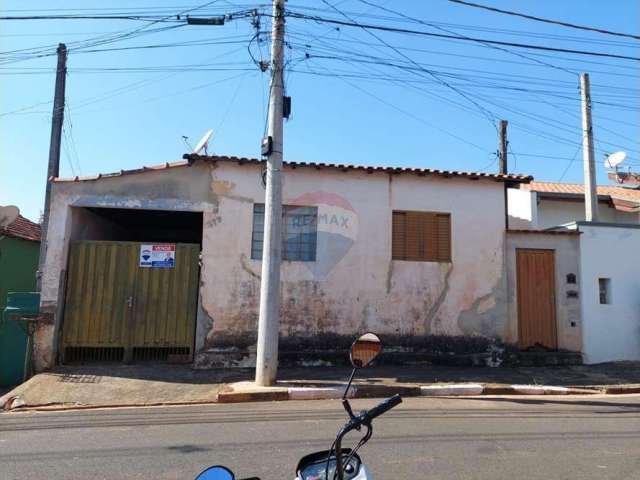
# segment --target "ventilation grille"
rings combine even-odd
[[[190,357],[191,349],[188,347],[133,347],[133,361],[167,361],[179,363],[190,361]]]
[[[65,347],[65,363],[88,362],[121,362],[124,357],[124,348],[120,347]]]

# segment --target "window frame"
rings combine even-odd
[[[453,263],[453,237],[452,216],[452,212],[415,210],[393,209],[391,221],[391,259],[395,261],[423,262],[434,263]],[[394,238],[396,235],[394,228],[396,214],[404,215],[406,219],[408,214],[417,215],[423,217],[421,221],[423,229],[419,239],[420,247],[419,245],[420,255],[409,258],[406,253],[407,231],[406,220],[405,222],[403,235],[405,239],[405,255],[399,256],[394,253]],[[446,258],[440,256],[436,253],[432,256],[428,256],[428,251],[437,252],[437,243],[427,248],[428,237],[425,233],[426,224],[423,223],[431,216],[436,219],[439,216],[447,218],[448,226],[447,234],[448,238],[447,254]],[[436,243],[437,241],[437,233],[436,235]]]
[[[612,305],[612,281],[610,277],[598,277],[598,295],[599,305]]]
[[[282,212],[282,242],[281,249],[283,261],[298,262],[315,262],[317,258],[317,237],[318,207],[313,205],[283,205]],[[253,204],[252,217],[252,229],[250,251],[250,258],[253,260],[261,260],[264,250],[263,237],[264,239],[264,228],[265,204],[256,202]],[[296,231],[291,229],[296,227],[291,225],[289,220],[298,217],[313,217],[308,224],[306,218],[302,228],[312,225],[315,227],[312,232]],[[301,213],[297,215],[289,215],[292,211],[306,209],[310,213]],[[313,235],[313,241],[303,241],[300,236]],[[262,216],[262,221],[258,223],[256,219]],[[260,230],[255,230],[258,225],[262,226]],[[288,238],[290,235],[296,235],[292,238]]]

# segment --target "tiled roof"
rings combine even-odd
[[[537,192],[544,193],[575,195],[584,195],[584,184],[557,183],[547,182],[532,182],[526,185],[522,185],[521,188]],[[640,203],[640,189],[635,189],[616,186],[609,186],[601,185],[597,187],[597,195],[608,196],[612,198],[631,201]]]
[[[117,177],[125,175],[143,173],[153,171],[163,170],[180,167],[185,167],[190,165],[190,162],[183,160],[182,161],[172,162],[165,162],[167,163],[151,166],[145,166],[136,169],[122,170],[116,172],[85,176],[80,176],[61,178],[60,177],[53,179],[54,182],[59,183],[68,182],[91,181],[100,180],[98,179]]]
[[[289,161],[284,163],[288,168],[299,168],[306,167],[318,169],[334,169],[342,171],[350,171],[355,170],[370,173],[379,172],[394,173],[398,174],[403,173],[422,175],[435,175],[445,177],[464,177],[472,179],[488,178],[498,181],[505,181],[521,183],[526,183],[531,181],[534,177],[523,175],[511,174],[507,175],[476,172],[469,172],[420,168],[398,167],[378,167],[354,165]],[[122,170],[118,172],[79,177],[59,178],[54,179],[55,182],[67,182],[90,181],[127,175],[187,166],[196,161],[219,162],[232,162],[240,164],[260,164],[264,162],[260,159],[230,156],[204,156],[192,154],[186,154],[183,161],[163,164],[131,170]]]
[[[8,236],[33,241],[39,242],[41,237],[41,228],[39,224],[35,223],[20,215],[19,215],[14,222],[5,227],[0,227],[0,236]]]
[[[386,173],[404,173],[422,175],[434,175],[446,177],[465,177],[473,179],[486,178],[493,179],[499,181],[511,181],[521,183],[526,183],[532,181],[533,177],[524,175],[512,174],[507,175],[476,172],[471,172],[422,168],[378,166],[373,166],[311,162],[284,161],[284,166],[291,168],[298,168],[333,169],[343,171],[363,171],[369,173],[381,172]],[[253,158],[243,158],[224,156],[205,156],[193,154],[187,154],[182,157],[192,162],[199,160],[218,162],[219,161],[234,162],[242,164],[250,163],[255,164],[262,164],[264,161]]]

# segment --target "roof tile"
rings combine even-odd
[[[5,227],[0,227],[0,235],[40,242],[41,237],[41,228],[39,224],[35,223],[20,215],[19,215],[14,222]]]
[[[420,175],[435,175],[447,177],[454,176],[466,177],[471,179],[486,178],[498,181],[506,181],[522,183],[530,182],[534,177],[524,175],[512,174],[507,175],[475,172],[467,172],[422,168],[400,167],[389,167],[354,165],[314,162],[285,161],[284,165],[290,168],[311,167],[318,169],[335,169],[343,171],[355,170],[368,172],[405,173],[414,173]],[[240,164],[263,164],[261,159],[230,156],[204,156],[193,154],[185,154],[182,161],[129,170],[122,170],[118,172],[81,177],[57,178],[53,179],[56,183],[65,182],[92,181],[126,175],[188,166],[196,161],[221,162],[234,162]]]
[[[522,185],[521,188],[542,193],[552,193],[576,195],[584,195],[584,184],[579,184],[544,182],[532,182],[526,185]],[[617,186],[599,185],[597,188],[598,195],[608,196],[614,198],[636,202],[640,202],[640,189],[636,189]]]

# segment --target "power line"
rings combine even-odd
[[[558,182],[562,182],[569,170],[575,161],[578,154],[582,148],[582,145],[580,145],[573,156],[570,160],[565,169],[561,175],[558,180]]]
[[[371,24],[367,24],[351,22],[288,11],[288,16],[295,18],[300,18],[321,23],[325,23],[362,28],[371,30],[375,30],[416,35],[470,41],[478,43],[482,43],[545,51],[611,58],[636,61],[640,61],[640,57],[637,57],[600,52],[553,47],[538,45],[484,39],[457,35],[441,34],[410,29]]]
[[[492,48],[529,60],[541,65],[562,71],[570,74],[577,75],[577,73],[563,67],[561,67],[515,52],[502,47],[496,46],[485,41],[478,41],[478,43],[487,47]],[[426,25],[449,34],[459,35],[458,33],[424,21],[413,17],[410,17],[400,12],[383,7],[364,0],[360,0],[363,4],[375,6],[380,9],[394,14],[403,18],[410,19],[418,23]],[[463,37],[467,40],[473,40],[472,38],[465,36]]]
[[[570,28],[595,32],[610,35],[636,39],[636,40],[640,40],[640,36],[631,34],[616,32],[599,28],[581,25],[555,20],[549,19],[507,10],[497,8],[461,0],[448,0],[451,2],[495,12],[528,19],[540,22],[563,26]]]
[[[487,118],[490,123],[495,127],[495,117],[492,113],[466,94],[444,80],[437,74],[431,70],[423,67],[410,57],[392,46],[373,32],[369,31],[366,27],[360,27],[365,31],[387,47],[391,49],[398,54],[414,65],[420,70],[426,73],[436,80],[467,100],[482,112]],[[353,22],[353,20],[334,6],[330,4],[325,0],[321,0],[326,4],[330,6],[339,13],[349,20]],[[356,25],[360,26],[356,21]]]

